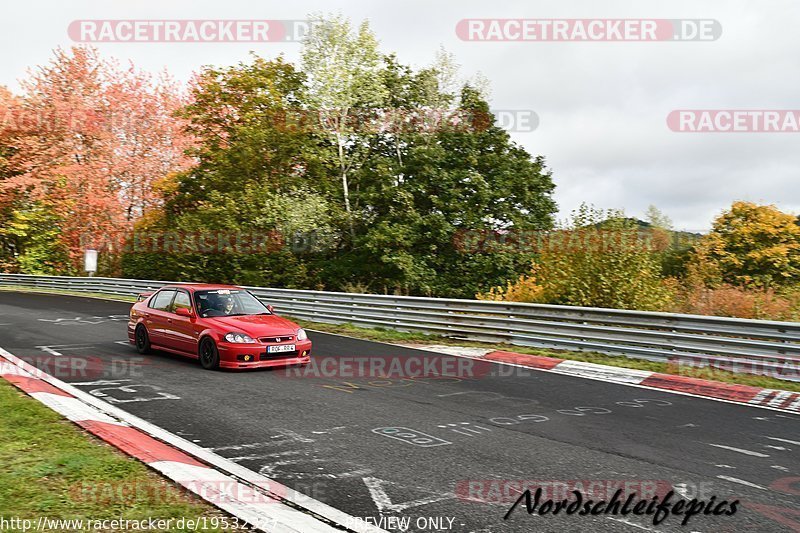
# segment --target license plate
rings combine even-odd
[[[290,345],[285,345],[267,346],[267,353],[277,353],[292,352],[296,349],[294,344]]]

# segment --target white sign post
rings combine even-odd
[[[91,249],[86,249],[84,257],[85,270],[91,278],[97,270],[97,258],[98,254],[97,250]]]

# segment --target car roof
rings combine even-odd
[[[183,288],[188,289],[193,291],[204,290],[235,289],[238,290],[242,290],[242,288],[234,285],[216,284],[194,283],[181,283],[179,284],[172,284],[166,285],[161,288]]]

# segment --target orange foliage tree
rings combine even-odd
[[[184,133],[184,124],[173,115],[185,102],[176,84],[165,75],[155,79],[131,66],[122,69],[118,63],[102,59],[94,48],[76,47],[68,51],[58,49],[50,63],[31,72],[21,83],[22,96],[2,99],[4,121],[0,143],[7,153],[0,183],[3,201],[18,209],[25,206],[43,207],[59,226],[59,236],[74,266],[78,264],[84,247],[98,247],[119,241],[145,211],[159,204],[159,197],[152,190],[152,183],[171,172],[188,168],[192,161],[183,153],[192,143],[191,137]]]

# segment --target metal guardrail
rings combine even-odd
[[[366,327],[379,327],[441,335],[453,338],[578,351],[588,351],[690,365],[709,366],[739,372],[772,376],[791,381],[800,381],[800,323],[607,309],[486,301],[413,297],[251,287],[246,287],[261,300],[273,304],[278,311],[298,318],[327,323],[346,323]],[[0,274],[0,286],[19,286],[129,296],[156,289],[169,282],[95,277],[38,276],[15,274]]]

